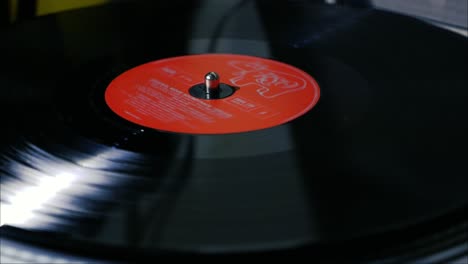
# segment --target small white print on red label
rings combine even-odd
[[[253,131],[272,127],[286,123],[304,114],[312,108],[318,101],[320,94],[319,86],[313,78],[303,71],[290,65],[276,61],[252,56],[225,54],[203,54],[176,57],[159,60],[141,65],[122,73],[109,84],[105,92],[105,101],[112,111],[124,119],[139,125],[163,131],[194,134],[223,134]],[[192,86],[203,83],[205,74],[209,72],[217,72],[222,83],[239,88],[234,94],[226,98],[211,100],[195,98],[189,94],[189,90]]]
[[[277,72],[270,70],[266,64],[258,63],[245,63],[245,61],[231,61],[229,64],[238,71],[233,73],[236,77],[230,79],[231,83],[239,87],[251,85],[258,87],[256,91],[260,95],[266,98],[273,98],[288,93],[294,92],[300,90],[305,89],[307,85],[307,80],[302,77],[284,72]]]

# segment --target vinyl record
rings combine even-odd
[[[0,72],[0,107],[4,133],[0,139],[2,235],[50,247],[123,260],[166,253],[187,254],[239,254],[299,252],[320,258],[336,259],[366,252],[371,248],[381,252],[421,236],[466,223],[468,174],[467,109],[467,39],[412,18],[375,10],[313,4],[303,1],[131,1],[118,1],[112,4],[46,16],[19,24],[2,31],[1,56],[4,67]],[[215,97],[207,91],[205,73],[217,72],[221,86],[213,86]],[[339,248],[343,256],[333,254]]]

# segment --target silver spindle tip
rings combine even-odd
[[[205,79],[206,93],[208,93],[216,91],[219,89],[220,80],[219,75],[215,72],[210,72],[205,75]]]

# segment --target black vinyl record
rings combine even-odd
[[[88,255],[125,260],[162,254],[256,254],[301,253],[320,259],[333,259],[383,256],[408,242],[455,227],[456,239],[465,239],[468,177],[467,104],[468,94],[466,38],[412,18],[376,10],[314,4],[300,1],[118,1],[108,5],[50,15],[17,24],[1,32],[0,106],[2,122],[0,162],[3,236]],[[299,117],[273,127],[238,133],[209,134],[177,133],[140,125],[123,118],[110,109],[105,100],[106,88],[117,76],[139,65],[170,58],[197,54],[232,54],[258,57],[288,64],[311,75],[320,87],[320,98],[315,106]]]

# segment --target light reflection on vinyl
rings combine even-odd
[[[0,238],[0,263],[11,264],[15,263],[22,264],[38,263],[51,264],[81,264],[96,263],[102,264],[109,263],[116,263],[100,259],[88,258],[71,254],[67,254],[39,247],[36,247],[30,244],[18,242],[6,239]]]
[[[56,197],[61,192],[66,192],[74,182],[77,176],[69,173],[61,173],[57,175],[41,178],[36,186],[29,186],[23,189],[18,188],[19,190],[5,203],[0,203],[0,209],[2,213],[0,222],[0,226],[6,224],[22,227],[26,227],[31,226],[31,222],[37,222],[37,219],[34,219],[34,214],[38,211],[44,210],[45,205]],[[57,205],[57,201],[52,203]]]

